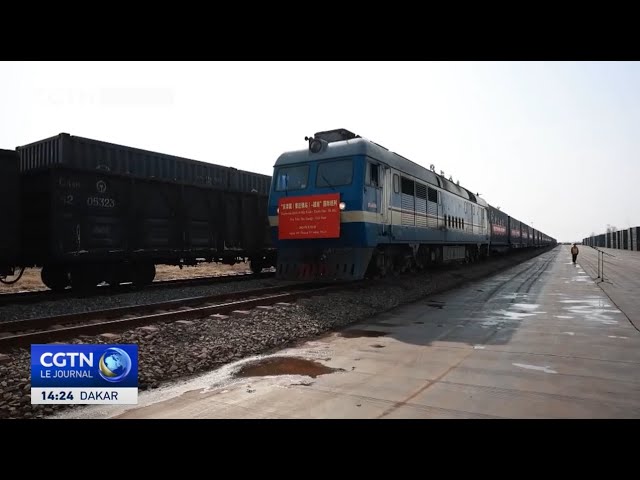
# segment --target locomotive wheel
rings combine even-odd
[[[392,261],[393,261],[391,268],[392,268],[392,272],[391,272],[394,277],[397,277],[401,275],[402,271],[402,261],[399,257],[395,257]]]
[[[377,272],[380,278],[383,278],[387,276],[389,272],[389,268],[388,261],[386,258],[382,257],[380,262],[378,262],[377,267]]]
[[[374,253],[370,261],[365,274],[367,278],[378,279],[384,278],[387,274],[387,264],[388,260],[385,259],[384,253]]]
[[[42,267],[41,275],[41,279],[44,285],[54,291],[61,291],[72,284],[71,283],[68,272],[64,267],[55,265],[46,265]]]

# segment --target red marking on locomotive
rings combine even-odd
[[[340,238],[340,210],[339,205],[340,199],[339,192],[330,194],[292,197],[284,197],[279,199],[279,226],[278,231],[279,239]]]

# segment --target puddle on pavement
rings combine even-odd
[[[352,330],[346,330],[339,333],[340,336],[347,338],[375,337],[385,336],[389,333],[387,332],[372,330],[362,330],[354,329]]]
[[[372,345],[371,346],[371,347],[376,348],[385,348],[385,346],[380,344],[374,344]]]
[[[331,368],[316,361],[295,357],[269,357],[244,365],[234,376],[239,377],[267,376],[286,375],[304,375],[316,378],[317,376],[343,370],[338,368]]]

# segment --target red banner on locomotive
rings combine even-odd
[[[324,238],[340,238],[340,223],[339,192],[330,194],[279,198],[279,240],[307,238],[311,239]]]

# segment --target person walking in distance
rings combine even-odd
[[[572,258],[573,263],[575,264],[576,262],[579,251],[579,250],[576,244],[574,243],[572,246],[571,250]]]

